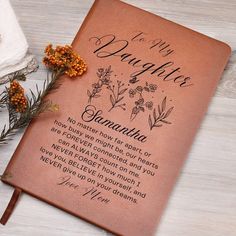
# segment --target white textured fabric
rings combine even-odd
[[[19,24],[17,20],[14,12],[9,1],[10,0],[0,0],[0,36],[1,34],[0,43],[0,78],[4,76],[27,67],[28,63],[31,61],[33,56],[27,53],[28,49],[28,44]]]

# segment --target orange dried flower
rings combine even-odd
[[[45,54],[46,54],[43,60],[43,63],[49,68],[55,71],[59,70],[61,71],[70,77],[74,77],[82,75],[87,69],[87,65],[79,55],[73,51],[71,46],[67,45],[63,46],[58,46],[54,49],[50,43],[45,49]]]
[[[10,88],[8,90],[10,104],[13,105],[13,106],[17,112],[22,113],[24,113],[26,111],[28,103],[27,104],[27,99],[24,93],[24,89],[23,88],[19,83],[18,81],[14,80],[10,82]]]

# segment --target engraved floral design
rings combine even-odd
[[[145,112],[145,109],[152,110],[153,108],[153,102],[151,101],[146,101],[145,103],[144,94],[145,93],[150,93],[148,92],[154,93],[157,89],[157,85],[153,84],[148,84],[150,83],[146,82],[145,86],[138,86],[134,89],[130,89],[129,92],[129,97],[131,98],[135,98],[133,97],[138,96],[138,98],[135,102],[134,105],[135,105],[132,109],[131,116],[130,114],[130,119],[131,121],[134,120],[139,113],[140,111]]]
[[[149,101],[145,103],[145,106],[150,110],[152,110],[153,106],[153,102],[151,101]]]
[[[97,98],[101,96],[99,93],[102,91],[102,87],[105,86],[109,86],[110,82],[111,84],[111,80],[110,78],[113,71],[111,70],[111,66],[107,67],[109,68],[99,68],[97,72],[98,82],[92,84],[92,91],[88,90],[87,89],[87,94],[89,98],[88,101],[90,104],[92,100],[92,99]]]
[[[108,96],[110,103],[110,108],[108,108],[108,112],[110,112],[114,109],[118,108],[124,111],[126,110],[126,104],[125,99],[134,99],[134,105],[131,110],[130,119],[132,122],[140,112],[148,112],[148,123],[150,130],[153,130],[154,128],[161,127],[165,124],[171,124],[171,122],[167,119],[173,111],[174,107],[167,108],[167,96],[162,101],[160,105],[159,103],[156,109],[152,100],[153,98],[150,93],[155,93],[159,87],[155,84],[146,82],[143,86],[139,85],[134,88],[128,89],[125,83],[121,80],[112,80],[111,78],[113,71],[111,70],[111,66],[105,68],[99,68],[96,73],[98,78],[97,82],[92,84],[92,90],[87,90],[87,94],[89,98],[88,101],[90,104],[93,99],[101,97],[100,92],[105,89],[109,92]],[[149,99],[146,98],[149,97]]]
[[[160,127],[164,125],[165,124],[171,124],[171,122],[166,120],[166,118],[168,118],[172,111],[173,111],[174,107],[172,107],[168,109],[167,108],[166,104],[167,102],[167,97],[165,97],[162,101],[161,105],[158,105],[158,107],[157,112],[155,108],[154,107],[152,115],[153,116],[149,115],[148,120],[149,126],[151,131],[154,128]],[[165,110],[167,109],[167,111]]]
[[[45,57],[43,58],[43,62],[45,66],[55,71],[59,71],[62,73],[67,75],[71,78],[75,78],[82,75],[83,74],[87,71],[87,66],[85,62],[72,48],[73,47],[69,45],[61,46],[56,46],[54,49],[52,44],[49,44],[45,49]]]
[[[122,110],[126,110],[125,105],[126,107],[126,103],[122,103],[123,98],[124,100],[124,95],[127,90],[128,89],[123,87],[126,85],[119,80],[116,80],[117,84],[115,85],[111,85],[110,83],[107,87],[111,92],[110,97],[110,101],[112,106],[111,107],[109,110],[110,111],[113,109],[117,108],[121,108]]]

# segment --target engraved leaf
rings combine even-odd
[[[103,75],[102,74],[98,72],[96,73],[99,78]]]
[[[110,95],[110,100],[113,107],[115,103],[115,102],[112,96],[113,95]]]
[[[154,120],[158,120],[157,119],[156,109],[154,107],[153,114]]]
[[[161,122],[168,124],[171,124],[171,122],[165,120],[161,120]]]
[[[121,90],[119,94],[120,95],[124,94],[126,92],[127,88],[124,88],[126,89]]]
[[[165,113],[163,112],[159,117],[159,119],[165,119]]]
[[[160,116],[162,114],[159,103],[158,106],[158,112]]]
[[[139,112],[139,108],[135,107],[133,107],[132,112],[132,114],[138,114]]]
[[[118,103],[124,98],[124,96],[120,98],[115,102]]]
[[[144,107],[139,107],[139,111],[140,109],[143,113],[145,111]]]
[[[161,105],[162,109],[162,113],[165,109],[166,107],[166,97],[165,97],[162,102],[162,107]]]
[[[88,89],[87,91],[87,94],[90,98],[91,94],[91,93]]]
[[[111,72],[111,65],[109,65],[107,69],[108,72]]]
[[[172,107],[166,112],[165,117],[166,118],[170,115],[174,107]]]
[[[148,121],[150,128],[151,130],[152,128],[152,121],[150,113],[149,116]]]

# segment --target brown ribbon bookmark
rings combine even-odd
[[[0,220],[0,224],[5,225],[10,217],[14,209],[16,204],[19,197],[22,192],[23,191],[19,188],[15,188],[15,189],[9,203],[8,204],[8,205]]]

